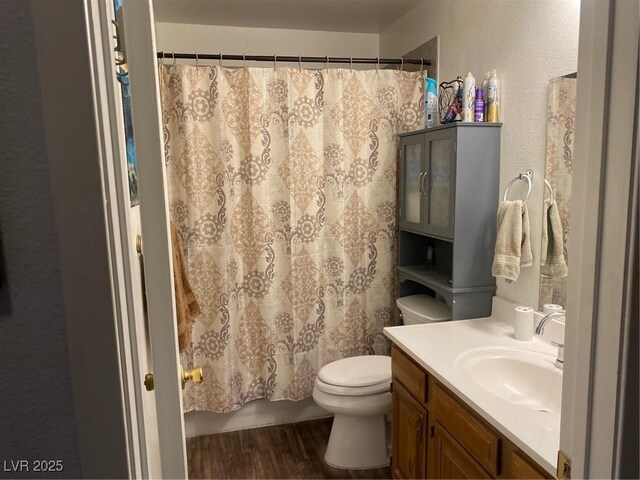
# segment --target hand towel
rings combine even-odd
[[[530,227],[527,207],[520,200],[514,201],[504,201],[499,206],[497,216],[497,233],[494,260],[492,267],[492,275],[512,281],[517,281],[521,268],[532,266],[533,260],[530,239]]]
[[[541,255],[541,274],[555,278],[564,278],[568,275],[568,270],[564,255],[564,249],[563,230],[559,212],[556,202],[552,202],[548,199],[544,199],[543,216]]]
[[[191,338],[191,329],[196,317],[201,313],[199,305],[191,287],[187,272],[185,268],[182,248],[179,234],[177,228],[173,222],[171,224],[171,238],[173,257],[174,284],[176,307],[176,315],[179,349],[180,352],[185,351],[190,344]]]

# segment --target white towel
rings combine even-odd
[[[548,199],[544,199],[543,216],[541,255],[541,274],[549,277],[558,278],[564,278],[568,275],[568,270],[564,255],[564,249],[563,230],[558,208],[556,202],[552,202]]]
[[[517,281],[521,268],[530,267],[533,263],[530,239],[530,227],[527,207],[519,200],[515,201],[504,201],[499,206],[497,214],[497,233],[494,260],[492,267],[492,275],[512,281]]]

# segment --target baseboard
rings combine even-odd
[[[257,400],[247,404],[237,411],[223,414],[208,412],[190,412],[185,414],[185,429],[187,438],[192,437],[279,424],[293,423],[331,416],[330,413],[317,406],[311,397],[300,401],[294,402],[285,400],[273,402],[264,400]]]

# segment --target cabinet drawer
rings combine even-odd
[[[450,395],[439,385],[434,384],[432,401],[439,420],[443,425],[456,439],[463,447],[467,449],[480,464],[493,476],[497,476],[499,472],[500,458],[500,438],[471,414],[463,404]]]
[[[515,479],[546,479],[551,477],[547,474],[542,472],[527,459],[527,458],[516,451],[511,454],[510,465],[510,476]]]
[[[392,352],[392,371],[393,377],[397,379],[416,399],[423,403],[427,401],[427,374],[400,350],[393,345]]]

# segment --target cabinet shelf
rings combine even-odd
[[[451,278],[451,275],[429,266],[421,265],[414,265],[410,266],[399,266],[398,268],[401,280],[410,280],[421,284],[441,293],[445,292],[450,294],[487,291],[493,291],[496,289],[495,285],[454,288]]]
[[[416,282],[426,286],[431,287],[435,290],[443,290],[449,293],[454,293],[454,289],[452,288],[451,275],[437,270],[435,268],[423,265],[413,265],[411,266],[399,266],[398,269],[402,280],[403,279],[416,281]]]

